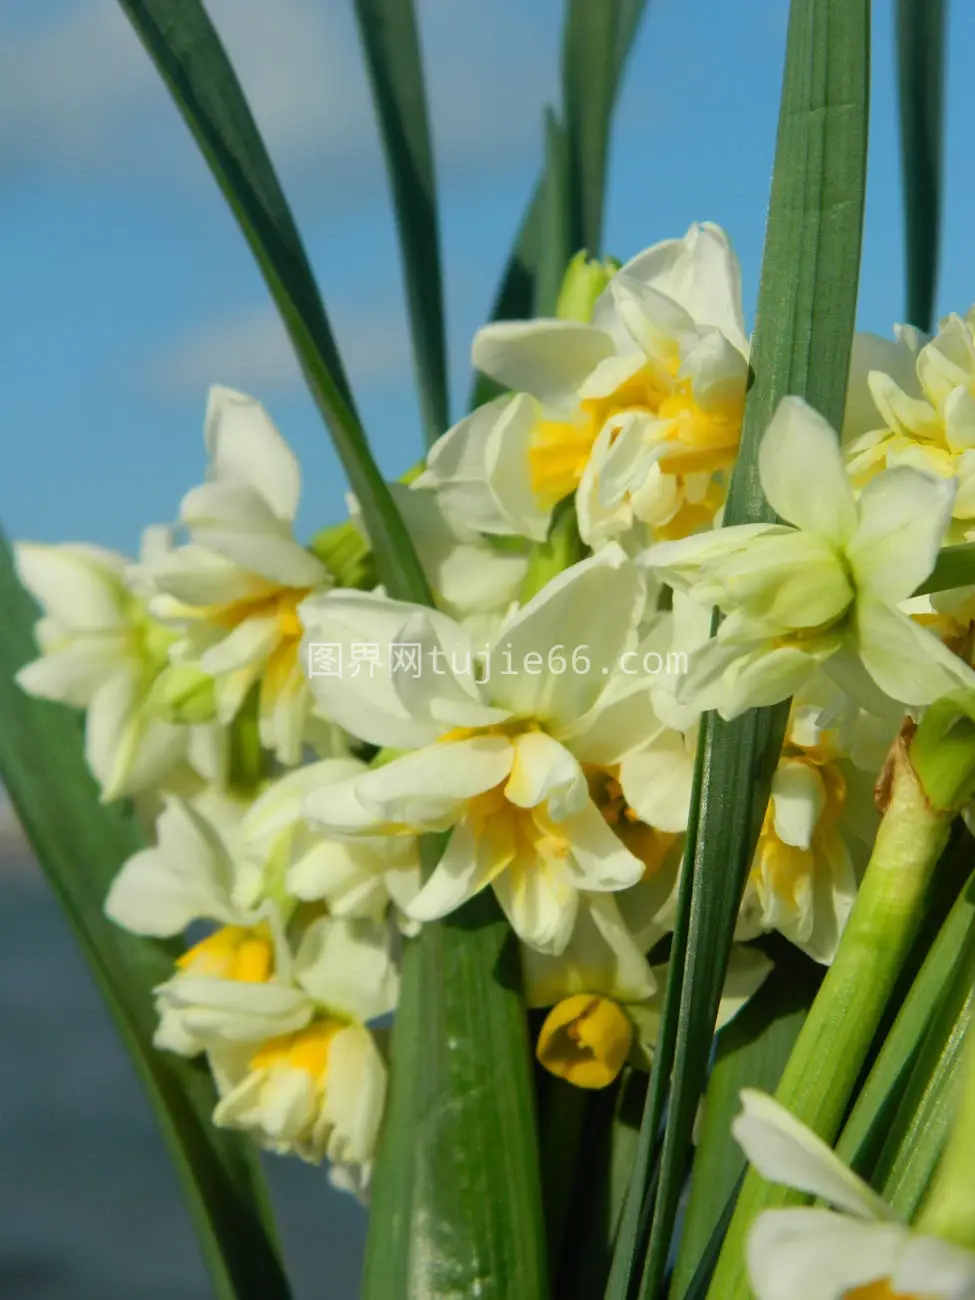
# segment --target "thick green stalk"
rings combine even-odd
[[[830,1144],[835,1138],[892,989],[914,937],[932,873],[948,837],[954,814],[930,808],[910,761],[906,737],[901,734],[888,761],[887,806],[860,889],[837,952],[789,1060],[775,1097],[800,1120]],[[746,1178],[709,1293],[712,1300],[747,1300],[749,1290],[744,1269],[744,1242],[749,1229],[760,1210],[802,1201],[803,1197],[781,1186],[769,1184],[752,1169]]]

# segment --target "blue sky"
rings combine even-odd
[[[301,458],[306,481],[300,523],[309,530],[340,516],[345,485],[249,254],[154,71],[113,0],[5,0],[0,18],[0,250],[6,458],[0,485],[0,518],[13,538],[94,541],[133,553],[143,525],[173,519],[183,492],[202,478],[202,411],[210,381],[241,386],[263,399]],[[379,149],[347,0],[210,0],[209,9],[230,48],[299,220],[380,462],[391,475],[415,461],[421,446],[395,243]],[[784,45],[787,0],[651,0],[619,106],[608,201],[607,250],[622,258],[701,219],[716,220],[729,231],[743,265],[747,312],[753,309],[763,237]],[[540,157],[542,105],[556,95],[561,0],[419,0],[437,147],[447,276],[455,416],[467,390],[470,337],[485,313]],[[860,326],[886,333],[903,312],[902,231],[889,2],[876,4],[869,192],[859,316]],[[957,5],[950,21],[946,216],[939,311],[965,310],[975,298],[975,249],[969,215],[974,195],[967,125],[975,108],[975,9]]]

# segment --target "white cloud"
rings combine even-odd
[[[173,176],[189,168],[191,156],[188,139],[148,58],[118,6],[110,0],[73,0],[52,19],[14,22],[9,9],[0,23],[0,165],[27,164],[94,172]],[[333,193],[379,175],[380,162],[370,100],[350,0],[210,0],[208,7],[228,49],[273,156],[283,165],[316,172]],[[559,0],[496,0],[489,6],[470,0],[420,0],[419,8],[438,155],[445,168],[492,163],[538,151],[541,104],[554,92]],[[18,0],[24,14],[37,0]]]
[[[303,383],[296,357],[276,310],[270,304],[238,312],[234,317],[213,323],[182,339],[153,363],[147,376],[152,389],[165,397],[200,396],[212,383],[222,383],[266,396],[295,392]],[[411,359],[408,335],[401,313],[391,307],[388,311],[376,306],[363,310],[340,303],[332,310],[332,325],[355,391],[380,386],[406,377],[410,373]]]

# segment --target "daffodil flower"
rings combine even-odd
[[[312,592],[331,586],[332,578],[325,565],[295,540],[292,530],[300,493],[300,471],[296,458],[259,403],[239,392],[217,387],[210,391],[205,426],[205,443],[209,458],[208,481],[190,491],[181,503],[179,522],[190,538],[141,566],[136,576],[155,590],[149,606],[154,616],[182,634],[169,651],[174,661],[190,660],[214,678],[217,718],[226,725],[234,719],[252,687],[260,685],[259,722],[262,743],[287,765],[297,764],[310,722],[308,688],[296,655],[302,632],[297,606]]]
[[[732,464],[737,448],[747,371],[738,267],[723,230],[708,223],[693,226],[683,239],[665,241],[640,254],[615,274],[595,305],[592,323],[557,319],[496,323],[481,330],[473,341],[474,367],[513,391],[483,406],[447,433],[433,448],[419,485],[437,487],[447,509],[477,531],[545,539],[553,506],[577,490],[583,539],[597,546],[626,533],[636,518],[665,531],[660,535],[681,536],[710,521],[722,495],[711,487],[713,474]]]
[[[17,673],[18,684],[28,693],[86,710],[85,757],[101,787],[103,801],[136,795],[175,780],[188,759],[208,778],[219,775],[207,734],[213,728],[173,725],[154,706],[153,688],[166,668],[174,634],[150,615],[144,603],[125,581],[129,560],[113,551],[83,544],[49,545],[22,542],[14,547],[19,579],[41,605],[43,614],[34,631],[42,654]],[[148,530],[146,548],[155,540]]]
[[[490,885],[522,941],[543,952],[563,952],[574,926],[580,892],[614,891],[642,878],[647,866],[614,831],[591,794],[591,773],[613,769],[654,724],[645,681],[636,677],[621,685],[616,668],[634,642],[646,599],[638,568],[616,546],[565,571],[513,616],[480,660],[463,629],[438,612],[357,593],[334,593],[306,603],[301,612],[314,641],[319,622],[344,643],[369,642],[382,646],[378,672],[311,677],[320,705],[353,734],[371,743],[413,751],[360,775],[313,792],[306,801],[306,816],[339,835],[413,834],[430,830],[452,830],[441,862],[407,910],[419,922],[443,917]],[[395,654],[411,650],[416,671],[395,671]],[[616,798],[616,788],[597,783],[597,799]]]
[[[899,608],[931,572],[949,521],[955,492],[954,482],[905,467],[888,470],[871,481],[856,499],[846,476],[836,436],[823,418],[799,398],[787,397],[781,403],[759,447],[759,469],[763,493],[786,524],[742,525],[652,547],[641,558],[650,570],[706,607],[717,605],[725,615],[715,638],[693,656],[678,697],[732,719],[753,706],[773,704],[797,692],[820,664],[850,692],[859,691],[858,678],[868,676],[885,695],[906,705],[922,705],[975,682],[971,669]]]
[[[841,1296],[859,1300],[968,1300],[975,1292],[975,1254],[949,1242],[913,1231],[823,1142],[769,1096],[751,1089],[741,1091],[743,1110],[733,1123],[733,1133],[752,1164],[764,1178],[818,1198],[835,1208],[769,1209],[758,1216],[750,1231],[747,1244],[747,1267],[757,1300],[834,1300]]]
[[[926,341],[913,331],[899,332],[895,343],[871,337],[857,339],[850,385],[865,388],[845,429],[849,472],[856,485],[867,482],[885,467],[908,465],[956,482],[957,489],[952,509],[959,540],[975,528],[975,339],[972,312],[963,318],[953,314],[943,321],[936,336]]]
[[[386,1092],[387,1066],[366,1023],[393,1010],[397,989],[395,971],[381,930],[367,922],[325,917],[313,923],[304,934],[294,960],[292,979],[309,1001],[309,1013],[301,1025],[289,1026],[282,1022],[274,1035],[247,1044],[234,1041],[244,1037],[252,1008],[243,997],[222,1022],[212,1021],[209,1054],[221,1098],[214,1112],[215,1124],[248,1132],[261,1146],[281,1154],[292,1153],[314,1163],[327,1157],[339,1172],[338,1182],[361,1195],[367,1186]]]

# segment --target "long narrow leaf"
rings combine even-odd
[[[895,1213],[910,1222],[926,1193],[951,1127],[957,1099],[955,1088],[965,1039],[975,1016],[975,948],[970,948],[956,964],[953,979],[933,1014],[913,1068],[904,1089],[873,1178]]]
[[[942,164],[942,125],[944,90],[944,53],[946,14],[946,0],[897,0],[896,15],[900,120],[907,265],[907,309],[909,322],[927,331],[932,323],[937,280],[940,228]]]
[[[732,524],[773,518],[758,481],[757,456],[760,439],[779,400],[786,394],[801,394],[838,427],[842,418],[855,313],[865,185],[868,96],[869,7],[866,0],[792,0],[776,155],[752,357],[755,380],[747,400],[740,453],[723,522]],[[656,1295],[666,1266],[695,1114],[705,1081],[714,1023],[740,898],[754,850],[785,725],[787,706],[755,711],[729,724],[710,714],[703,726],[669,985],[651,1091],[647,1125],[659,1123],[663,1079],[672,1078],[660,1176],[641,1295]],[[640,1246],[634,1235],[620,1247],[635,1253]]]
[[[973,875],[959,897],[933,943],[862,1088],[836,1147],[842,1159],[866,1178],[872,1175],[879,1151],[890,1132],[892,1120],[936,1006],[940,1004],[959,964],[967,962],[975,951],[975,879]]]
[[[404,988],[393,1037],[394,1087],[376,1179],[376,1195],[371,1212],[362,1300],[403,1300],[415,1296],[479,1295],[485,1298],[539,1300],[547,1294],[545,1244],[533,1106],[531,1063],[519,986],[518,956],[514,938],[490,891],[486,891],[444,922],[426,926],[409,948],[404,965]]]
[[[36,654],[31,629],[38,612],[16,578],[8,545],[0,538],[0,773],[39,862],[66,915],[149,1098],[174,1161],[213,1282],[219,1300],[278,1300],[289,1294],[276,1247],[256,1155],[247,1139],[214,1127],[210,1118],[217,1099],[208,1070],[201,1064],[156,1049],[151,1042],[156,1025],[152,988],[171,976],[178,947],[128,935],[107,920],[102,907],[110,883],[125,859],[143,845],[130,810],[99,805],[97,787],[84,762],[80,720],[63,706],[29,698],[13,682],[14,673]]]
[[[203,153],[250,246],[290,336],[312,394],[330,430],[337,451],[357,497],[373,544],[381,578],[392,596],[430,603],[429,588],[408,534],[368,448],[325,310],[299,235],[279,183],[236,76],[201,0],[119,0],[156,66]]]
[[[548,109],[545,114],[546,130],[546,159],[544,171],[541,210],[539,218],[539,241],[540,247],[535,285],[534,316],[553,316],[567,265],[574,250],[569,223],[569,178],[566,134],[552,110]]]
[[[563,110],[568,146],[570,244],[573,251],[583,247],[593,256],[601,251],[610,126],[627,53],[646,5],[638,0],[604,0],[596,5],[589,0],[567,0],[563,50]]]
[[[423,421],[429,446],[446,430],[449,417],[447,354],[435,174],[419,38],[413,0],[355,0],[355,9],[369,72],[395,207]]]
[[[803,956],[783,943],[778,951],[775,971],[745,1008],[719,1035],[714,1065],[705,1095],[702,1126],[697,1145],[671,1296],[676,1300],[682,1300],[694,1279],[728,1203],[746,1167],[744,1155],[731,1134],[731,1121],[740,1110],[740,1089],[750,1087],[773,1093],[821,979],[822,969]]]

